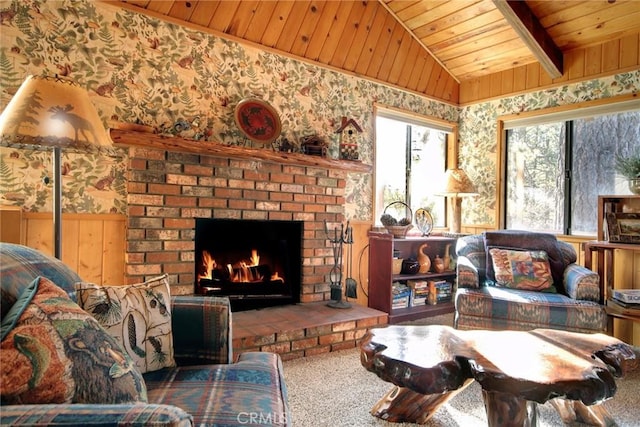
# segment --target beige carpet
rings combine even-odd
[[[385,422],[369,414],[369,410],[392,386],[366,370],[360,363],[358,349],[352,349],[284,362],[284,372],[289,395],[289,400],[294,427],[393,426],[414,426],[414,424]],[[481,395],[481,390],[477,383],[473,384],[440,408],[426,425],[434,427],[453,426],[467,427],[486,426],[486,417]],[[618,390],[615,397],[605,403],[620,427],[640,427],[640,368],[618,382]],[[550,404],[539,405],[539,426],[563,426],[561,420]],[[451,316],[439,316],[419,323],[433,323],[450,324]]]

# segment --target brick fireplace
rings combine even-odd
[[[222,218],[258,220],[303,221],[302,256],[302,272],[300,299],[301,303],[329,300],[328,274],[332,263],[331,249],[326,239],[324,221],[332,224],[343,221],[346,169],[294,163],[290,159],[300,155],[276,156],[275,160],[243,158],[247,152],[268,150],[239,149],[231,146],[241,155],[216,156],[191,152],[192,148],[170,146],[162,149],[142,144],[129,146],[130,164],[128,175],[128,216],[126,273],[128,282],[134,283],[158,274],[168,273],[173,293],[180,294],[192,293],[194,280],[194,232],[196,218]],[[173,142],[178,139],[168,138],[162,143]],[[115,142],[121,139],[111,131]],[[146,139],[161,139],[150,135]]]
[[[128,283],[135,283],[162,273],[169,274],[172,294],[189,294],[194,292],[195,232],[196,218],[218,218],[266,221],[302,221],[300,304],[275,307],[234,313],[233,346],[235,355],[245,351],[274,351],[288,359],[355,347],[369,328],[387,323],[387,314],[355,303],[351,310],[330,309],[324,301],[330,301],[329,273],[333,263],[332,249],[326,238],[325,221],[332,227],[343,222],[346,178],[348,172],[369,172],[371,167],[355,162],[334,160],[299,154],[279,153],[266,149],[254,149],[191,141],[129,131],[111,130],[111,136],[115,143],[129,146],[128,197],[128,224],[126,248],[126,274]]]

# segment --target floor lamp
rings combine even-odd
[[[452,222],[450,228],[450,233],[454,234],[460,234],[461,230],[461,207],[462,197],[472,196],[477,195],[475,187],[463,169],[456,168],[454,169],[447,169],[445,176],[445,188],[440,194],[447,196],[451,202],[452,218]]]
[[[34,150],[53,149],[53,194],[54,254],[58,260],[62,258],[61,242],[62,238],[62,187],[61,150],[84,153],[100,153],[113,155],[112,142],[85,90],[71,80],[56,76],[28,76],[18,90],[0,116],[0,146]]]

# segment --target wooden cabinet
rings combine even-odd
[[[598,240],[585,242],[585,266],[597,272],[600,276],[602,293],[601,302],[606,304],[611,295],[613,289],[640,289],[640,244],[612,242],[606,240],[606,233],[604,229],[604,216],[606,212],[640,212],[640,195],[607,195],[599,196],[598,211]],[[609,318],[608,331],[618,338],[635,345],[640,344],[640,317],[629,314],[608,306],[607,311]]]
[[[427,303],[415,305],[404,308],[392,308],[393,296],[392,283],[397,282],[405,283],[410,280],[419,281],[446,281],[452,284],[451,293],[455,295],[456,275],[455,268],[450,268],[440,273],[434,272],[434,261],[437,255],[443,259],[448,249],[452,254],[455,246],[456,239],[447,237],[413,237],[398,239],[387,233],[371,231],[369,235],[369,288],[368,303],[369,307],[383,311],[389,314],[389,319],[390,324],[453,312],[454,310],[453,302],[443,302],[433,305]],[[417,259],[418,249],[426,243],[423,252],[428,254],[431,260],[431,271],[426,273],[406,274],[394,274],[393,265],[394,251],[398,258],[406,259],[408,258]]]

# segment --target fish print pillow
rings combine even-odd
[[[166,274],[139,284],[119,286],[104,286],[82,282],[76,284],[78,304],[91,315],[111,334],[117,339],[133,360],[137,368],[143,373],[176,366],[174,358],[171,315],[171,305],[169,285]]]

